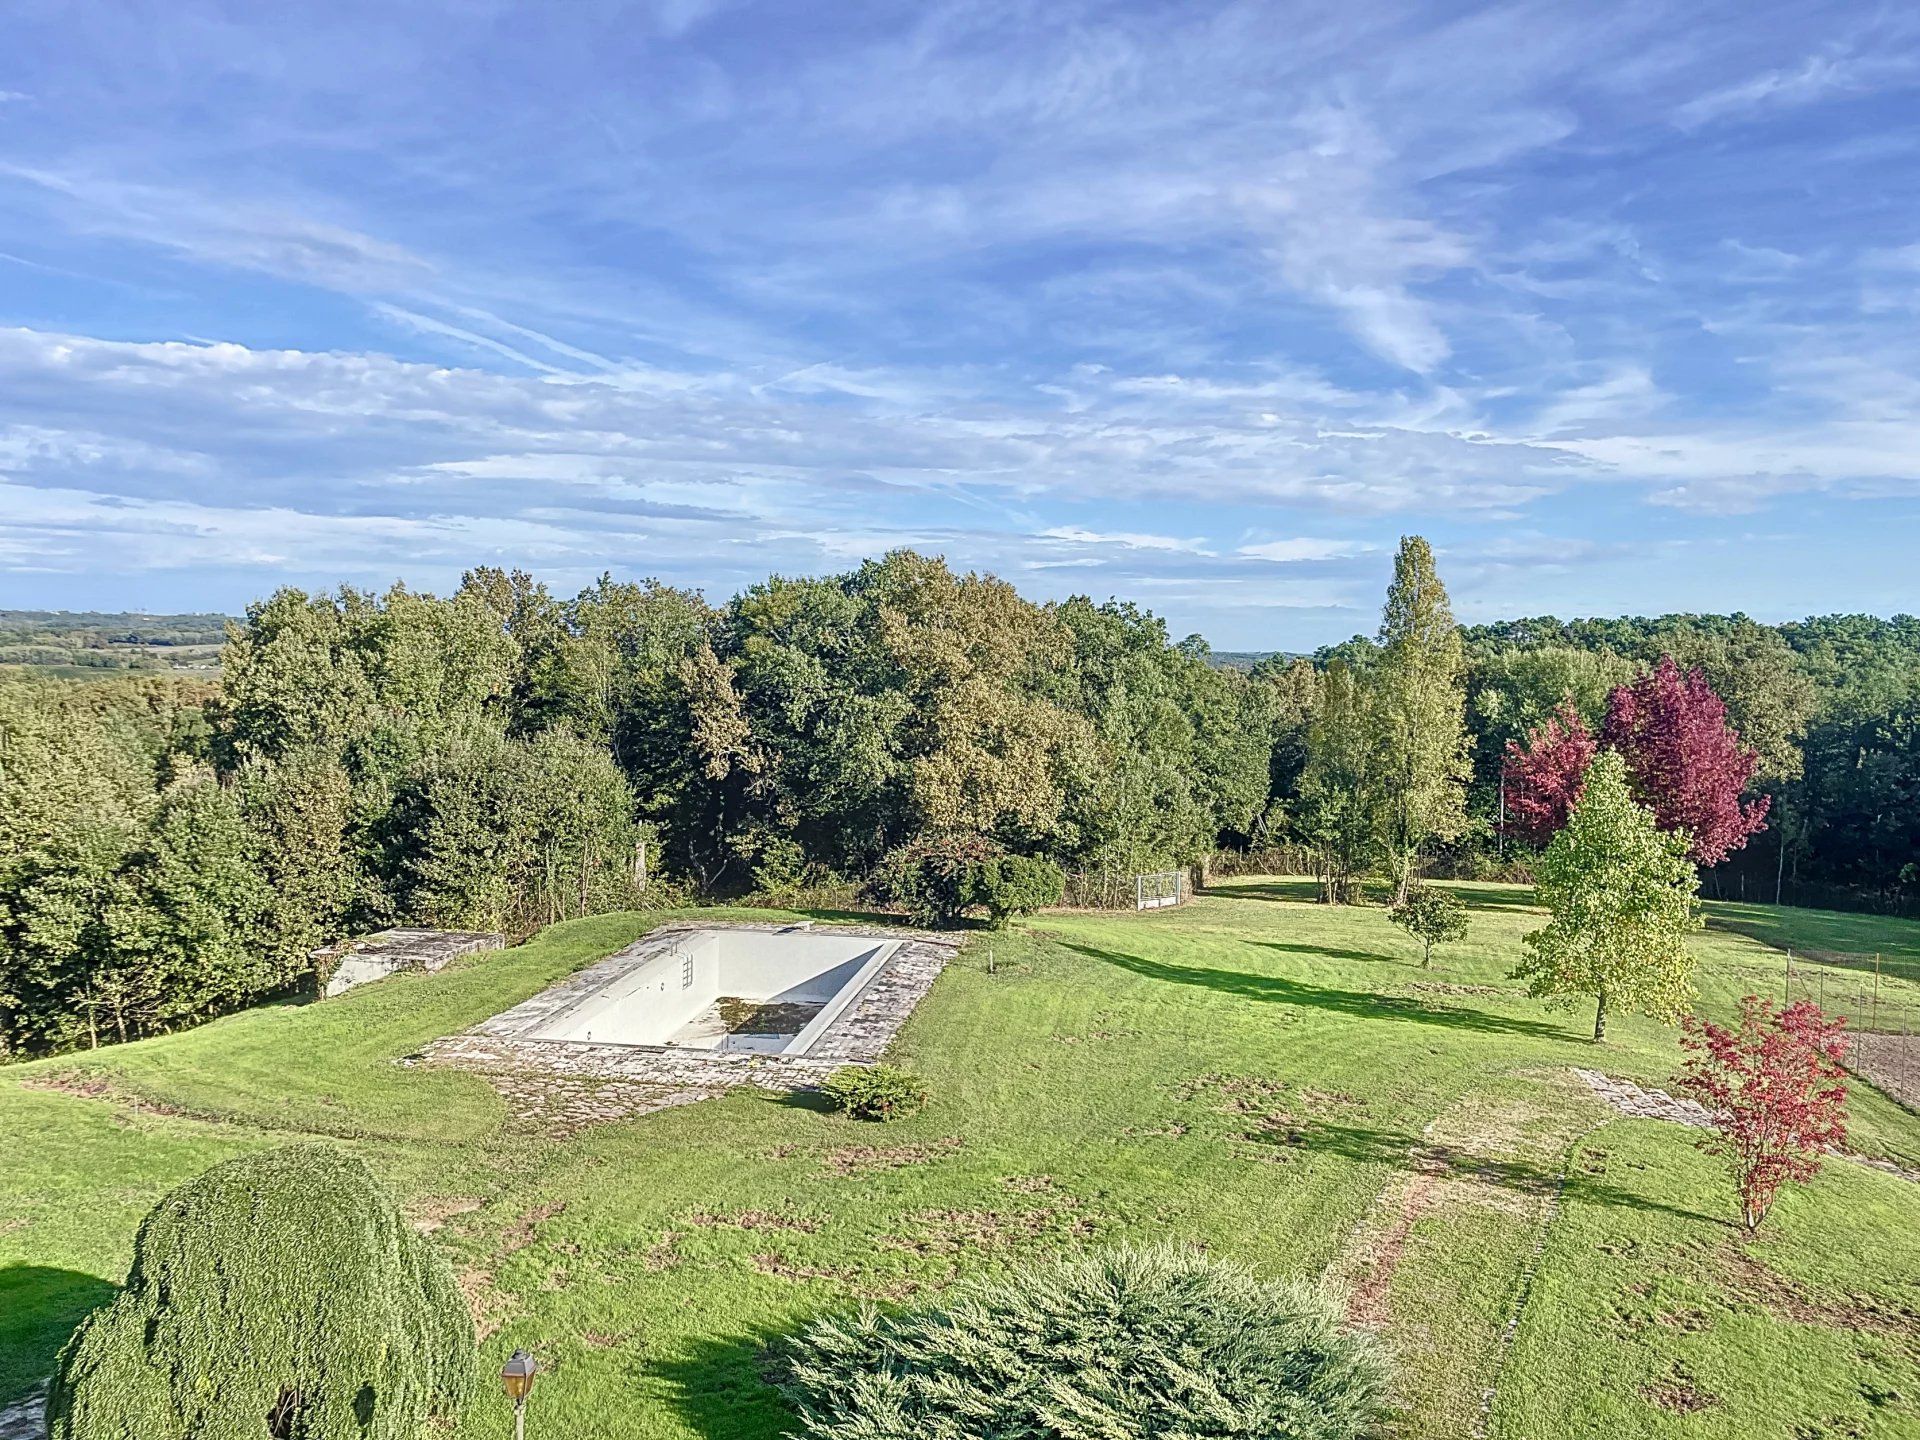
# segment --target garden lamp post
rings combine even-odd
[[[524,1440],[524,1420],[526,1399],[532,1387],[538,1368],[536,1359],[523,1349],[516,1349],[500,1372],[504,1390],[514,1405],[514,1426],[515,1440]]]

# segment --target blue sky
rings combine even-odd
[[[603,570],[730,592],[768,572],[823,573],[904,543],[1002,574],[1034,596],[1131,597],[1224,648],[1304,648],[1373,627],[1397,536],[1428,534],[1463,618],[1742,609],[1759,616],[1914,609],[1920,472],[1920,11],[1861,3],[1327,4],[854,3],[242,3],[13,0],[0,15],[0,605],[232,610],[284,583],[448,586],[471,563],[526,566],[569,593]]]

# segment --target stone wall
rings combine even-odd
[[[354,987],[407,969],[436,973],[457,956],[504,948],[506,938],[497,932],[470,932],[401,927],[347,940],[311,952],[317,996],[330,999]]]

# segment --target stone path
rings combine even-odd
[[[1646,1089],[1630,1081],[1575,1067],[1574,1073],[1604,1101],[1621,1114],[1637,1118],[1665,1121],[1700,1129],[1712,1128],[1712,1114],[1698,1102],[1658,1089]],[[1920,1170],[1907,1169],[1891,1161],[1861,1155],[1855,1152],[1835,1149],[1828,1154],[1915,1183],[1920,1183]]]
[[[43,1440],[45,1422],[44,1417],[46,1394],[44,1386],[5,1406],[0,1408],[0,1440]]]

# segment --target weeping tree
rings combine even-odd
[[[48,1440],[416,1440],[430,1417],[452,1415],[474,1380],[474,1335],[470,1318],[447,1263],[408,1224],[364,1162],[336,1150],[303,1145],[246,1156],[217,1166],[165,1196],[139,1227],[129,1279],[119,1298],[83,1324],[62,1355],[48,1402]]]

